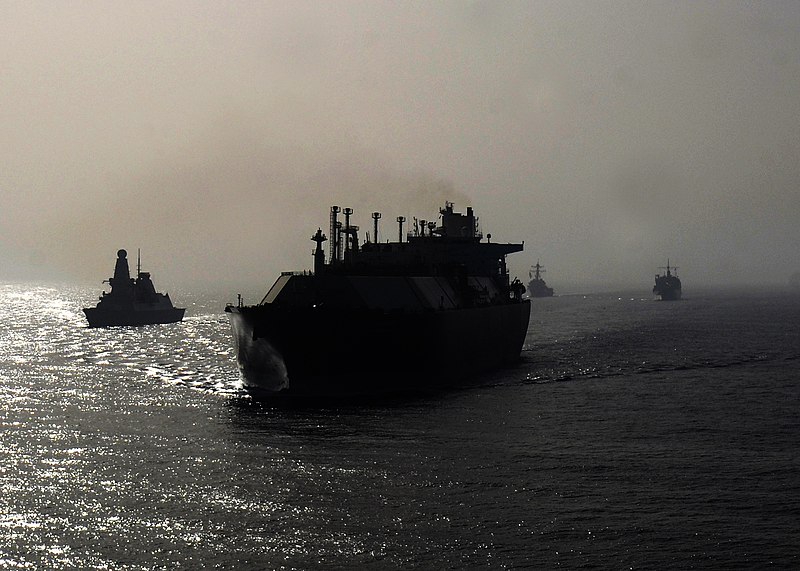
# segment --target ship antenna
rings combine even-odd
[[[666,276],[670,276],[672,275],[671,271],[675,271],[679,268],[676,266],[671,266],[670,263],[670,259],[668,258],[667,266],[666,267],[662,266],[657,269],[662,269],[666,270]]]
[[[140,248],[137,248],[137,278],[141,271],[140,252]]]

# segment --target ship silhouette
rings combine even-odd
[[[545,271],[537,259],[536,265],[532,266],[529,275],[530,280],[528,286],[528,290],[530,297],[546,297],[553,296],[554,292],[553,288],[549,287],[541,276]]]
[[[670,267],[669,258],[666,266],[658,268],[666,271],[663,275],[659,274],[655,274],[655,284],[653,288],[653,293],[660,296],[661,300],[680,300],[682,293],[682,287],[681,280],[671,271],[677,271],[677,267]]]
[[[403,241],[404,216],[398,217],[398,241],[377,242],[379,213],[373,213],[373,239],[359,244],[358,227],[350,224],[351,209],[330,208],[330,257],[327,263],[323,245],[329,239],[319,228],[312,238],[315,243],[313,272],[283,272],[258,305],[227,305],[239,367],[246,385],[264,390],[302,393],[378,392],[415,387],[432,387],[455,382],[518,361],[530,318],[530,301],[522,297],[526,287],[518,280],[509,280],[505,255],[523,250],[523,244],[491,243],[491,234],[484,240],[471,207],[463,214],[455,212],[451,202],[440,209],[441,224],[414,219],[413,229]]]
[[[113,278],[107,279],[112,291],[102,293],[96,306],[83,309],[90,327],[125,326],[134,326],[180,322],[183,318],[186,309],[174,307],[168,295],[156,291],[149,272],[141,272],[140,256],[137,256],[137,276],[134,280],[130,275],[126,249],[120,249],[117,254]]]

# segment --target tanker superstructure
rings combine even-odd
[[[359,244],[358,227],[350,224],[352,209],[330,208],[330,253],[328,262],[322,244],[328,240],[320,228],[312,238],[316,245],[313,272],[283,272],[258,305],[227,305],[238,361],[244,383],[257,389],[295,393],[368,393],[452,383],[518,361],[526,335],[530,313],[530,301],[522,298],[526,287],[517,280],[509,281],[505,255],[523,250],[523,244],[494,243],[482,237],[471,207],[463,214],[455,212],[450,202],[440,210],[441,224],[414,219],[413,229],[403,241],[403,217],[398,217],[398,241],[377,242],[379,213],[373,213],[373,240]]]

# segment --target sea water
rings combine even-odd
[[[533,300],[530,327],[519,366],[484,377],[477,386],[373,399],[272,403],[254,399],[241,387],[222,297],[190,292],[172,296],[189,310],[183,323],[134,328],[88,329],[80,308],[94,303],[97,292],[83,287],[0,283],[0,569],[227,569],[572,568],[798,567],[800,537],[800,300],[794,291],[690,291],[678,302],[654,302],[648,291],[575,295]]]

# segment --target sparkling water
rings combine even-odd
[[[682,302],[654,302],[647,288],[634,293],[571,295],[533,300],[531,323],[520,366],[485,377],[478,386],[359,400],[273,402],[253,399],[240,384],[222,296],[188,292],[172,297],[188,311],[183,323],[132,328],[88,329],[81,308],[95,304],[96,291],[82,287],[0,283],[0,569],[131,569],[220,568],[242,569],[551,567],[797,567],[800,535],[800,304],[796,292],[691,291],[688,283]]]

